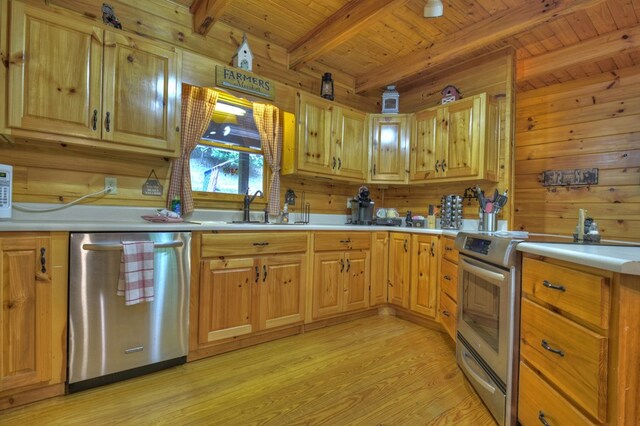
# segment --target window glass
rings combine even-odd
[[[200,142],[193,151],[190,158],[192,189],[199,192],[229,194],[244,194],[248,191],[253,194],[258,190],[264,191],[264,165],[262,147],[260,137],[253,118],[252,103],[225,93],[220,93],[213,116]]]

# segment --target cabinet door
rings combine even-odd
[[[293,254],[264,257],[260,269],[260,329],[267,329],[304,321],[304,283],[306,267],[306,254]]]
[[[0,344],[0,391],[46,382],[52,378],[52,312],[54,308],[52,304],[53,297],[52,290],[50,254],[50,240],[47,236],[39,238],[0,238],[0,292],[1,310],[0,333],[2,340]]]
[[[115,143],[137,147],[177,153],[179,146],[179,138],[176,109],[180,93],[178,73],[179,65],[179,55],[174,48],[160,47],[140,39],[133,39],[127,36],[107,31],[105,35],[104,54],[104,115],[102,121],[102,138]]]
[[[412,241],[411,248],[412,252],[411,271],[411,285],[410,306],[411,310],[430,317],[436,318],[437,309],[437,237],[426,235],[412,235]]]
[[[15,1],[11,3],[11,27],[8,104],[8,126],[42,132],[100,139],[99,117],[101,117],[101,78],[103,30],[84,21],[80,22],[67,19],[57,19],[53,22],[51,13]]]
[[[404,233],[390,233],[389,256],[389,280],[388,297],[390,303],[407,308],[409,307],[410,264],[410,234]]]
[[[369,256],[370,254],[367,250],[362,252],[349,252],[344,254],[346,264],[343,276],[344,284],[344,312],[361,309],[365,309],[369,307],[369,279],[370,273]]]
[[[343,281],[342,277],[346,266],[342,252],[323,252],[314,254],[313,287],[313,298],[312,317],[316,319],[341,313],[343,310]]]
[[[245,258],[204,260],[201,265],[201,281],[199,315],[199,342],[204,343],[254,332],[254,310],[253,302],[261,277],[260,264],[255,258]]]
[[[349,109],[343,108],[335,108],[334,121],[332,132],[332,138],[334,146],[334,152],[337,159],[337,163],[333,170],[341,176],[362,180],[366,180],[366,161],[367,147],[365,136],[366,115],[362,113]]]
[[[408,159],[407,155],[408,143],[408,135],[409,117],[405,115],[371,115],[371,148],[370,181],[375,183],[398,182],[405,182],[407,175]]]
[[[449,178],[454,177],[474,176],[478,174],[480,134],[480,124],[484,122],[481,105],[481,98],[484,99],[484,95],[479,95],[450,104],[443,112],[443,116],[441,122],[443,135],[442,144],[442,161],[439,165],[445,176]]]
[[[415,136],[412,140],[410,152],[410,174],[409,179],[414,182],[424,181],[437,175],[437,171],[435,165],[437,159],[439,166],[442,159],[438,157],[439,152],[437,151],[440,144],[437,139],[441,134],[437,131],[439,124],[437,117],[437,109],[433,109],[420,112],[416,116],[416,132]]]
[[[325,174],[332,174],[332,158],[330,138],[331,128],[331,116],[332,112],[326,102],[315,98],[301,95],[299,101],[298,128],[298,169],[303,171],[320,173]]]
[[[389,260],[388,236],[388,232],[372,232],[371,267],[370,306],[373,306],[387,303],[388,279],[388,258]]]

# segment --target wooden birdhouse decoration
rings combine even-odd
[[[253,54],[249,46],[247,38],[246,33],[243,35],[243,39],[233,59],[233,63],[234,67],[242,69],[248,71],[252,71],[252,66]]]
[[[452,85],[447,85],[441,92],[442,96],[442,100],[441,103],[444,104],[456,101],[462,98],[462,94],[460,92],[456,87]]]
[[[399,92],[395,89],[395,85],[389,85],[382,95],[382,113],[399,113]]]

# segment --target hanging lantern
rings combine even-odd
[[[389,85],[385,91],[382,96],[382,113],[399,113],[399,92],[395,89],[395,85]]]
[[[322,78],[321,89],[321,94],[320,92],[321,97],[331,100],[334,100],[334,84],[332,78],[331,73],[325,73]]]

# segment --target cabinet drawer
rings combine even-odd
[[[526,257],[523,260],[523,275],[522,281],[523,291],[563,311],[571,314],[603,329],[608,329],[610,304],[610,287],[608,278]]]
[[[606,367],[607,363],[607,339],[527,299],[522,299],[521,334],[521,357],[527,361],[568,396],[579,404],[589,413],[601,420],[605,421],[607,385]]]
[[[371,234],[367,232],[320,232],[315,234],[314,247],[315,251],[353,250],[363,249],[367,250],[370,249],[371,243]]]
[[[448,296],[444,292],[440,292],[440,319],[445,329],[451,337],[451,338],[455,340],[456,330],[456,316],[457,304]]]
[[[458,263],[458,257],[459,253],[455,246],[455,239],[445,237],[443,240],[443,257],[448,260],[456,264]]]
[[[263,233],[239,233],[217,234],[206,234],[202,236],[202,250],[201,255],[203,258],[216,256],[227,256],[255,254],[284,253],[303,252],[307,250],[308,234],[303,232],[265,232]]]
[[[441,291],[445,292],[452,300],[457,302],[457,265],[445,259],[442,259],[441,264],[440,279]]]
[[[518,420],[523,426],[536,425],[541,425],[544,418],[550,425],[591,425],[596,424],[589,420],[539,376],[524,363],[520,363],[519,380],[518,415]]]

